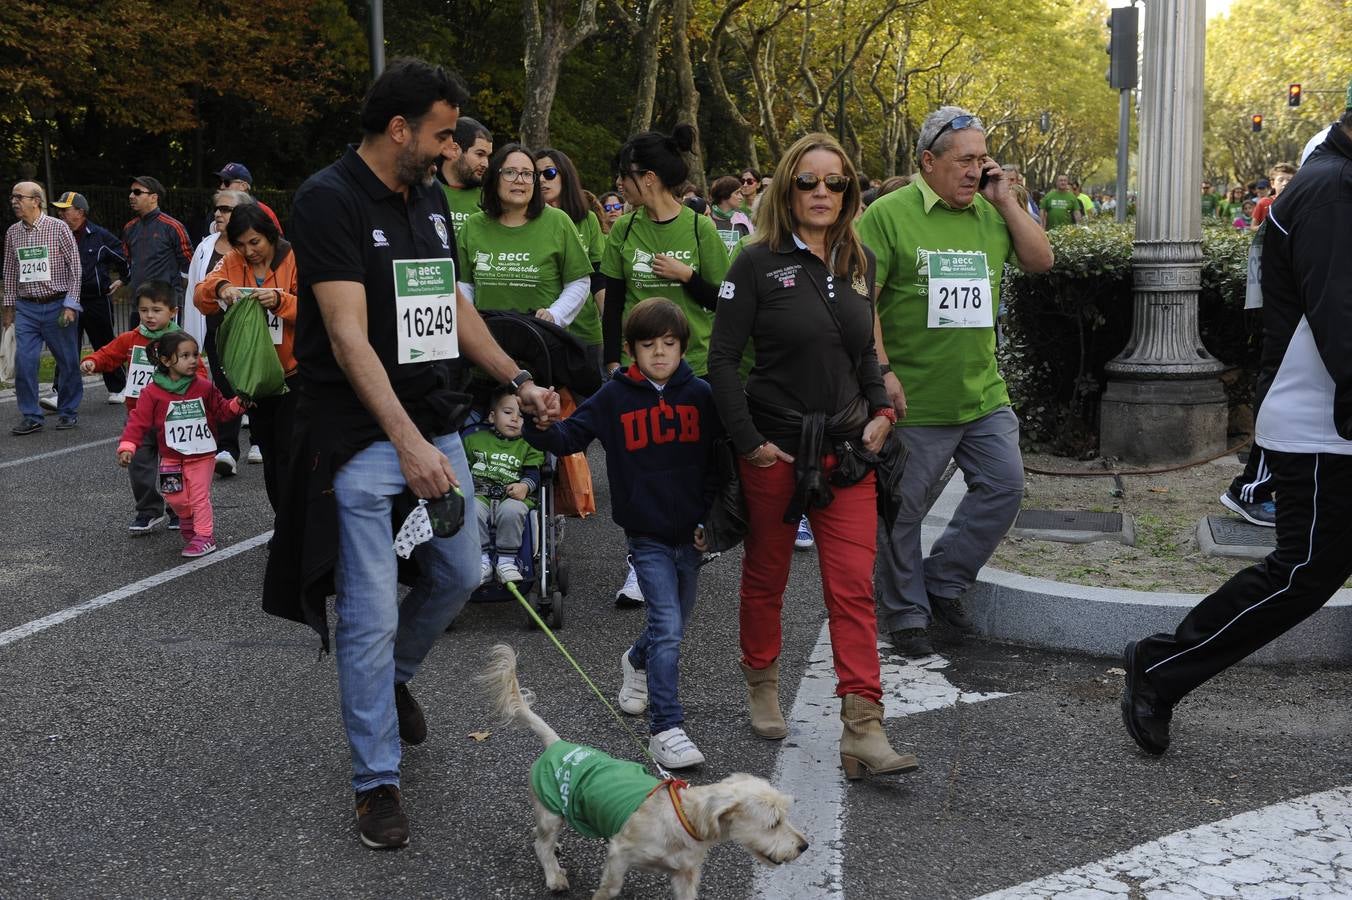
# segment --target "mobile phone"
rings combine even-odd
[[[983,169],[979,182],[978,191],[984,190],[988,186],[990,179],[990,173],[988,169]]]

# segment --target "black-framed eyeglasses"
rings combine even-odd
[[[228,205],[216,205],[214,208],[215,213],[230,214],[235,207]]]
[[[604,210],[610,212],[617,212],[622,211],[624,207],[624,203],[606,203],[602,205]]]
[[[558,177],[559,171],[557,167],[550,166],[537,171],[540,178],[546,181],[553,181]]]
[[[978,117],[974,115],[964,114],[955,117],[941,127],[925,148],[925,151],[931,151],[939,138],[947,131],[958,131],[967,129],[977,123]]]
[[[828,175],[823,178],[813,173],[802,173],[793,177],[793,185],[800,191],[809,192],[815,189],[819,183],[824,183],[828,190],[834,193],[843,193],[847,188],[851,179],[843,174],[836,174]]]
[[[617,174],[617,178],[620,179],[629,178],[637,182],[640,176],[652,170],[635,168],[627,171],[622,171]]]
[[[133,188],[128,192],[134,196],[140,196],[153,193],[152,191],[147,190],[139,188]]]
[[[10,200],[25,200],[23,199],[36,200],[40,199],[38,195],[26,195],[15,193],[10,194]]]
[[[500,170],[499,174],[502,180],[512,182],[526,182],[535,180],[537,174],[534,169],[527,169],[505,168]]]

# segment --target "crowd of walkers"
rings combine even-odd
[[[617,150],[614,183],[593,195],[564,150],[505,142],[463,112],[470,96],[456,75],[418,60],[396,60],[376,81],[362,104],[360,141],[298,190],[287,229],[250,194],[252,175],[237,162],[223,168],[210,231],[193,251],[182,226],[158,210],[164,187],[149,175],[131,179],[132,218],[119,239],[90,222],[84,197],[64,194],[52,219],[40,185],[16,184],[4,260],[4,307],[18,327],[18,436],[45,426],[36,373],[43,342],[56,357],[58,430],[77,426],[83,374],[103,373],[110,399],[129,410],[116,461],[129,468],[135,534],[179,528],[187,557],[214,551],[210,482],[238,471],[240,418],[246,416],[276,521],[262,597],[266,611],[313,626],[328,649],[327,597],[336,595],[335,653],[360,837],[368,847],[403,847],[410,833],[400,794],[401,745],[425,740],[428,723],[409,686],[431,648],[481,582],[523,577],[483,536],[491,522],[510,551],[539,490],[541,453],[574,454],[595,440],[605,449],[612,518],[625,530],[628,572],[615,603],[646,610],[644,628],[623,647],[615,679],[622,711],[649,717],[651,758],[670,770],[704,762],[679,697],[680,644],[697,605],[700,552],[711,549],[713,504],[734,483],[744,506],[737,660],[746,679],[749,730],[767,741],[788,736],[779,696],[782,608],[793,549],[817,548],[840,704],[840,761],[847,778],[907,772],[919,761],[894,751],[884,731],[877,627],[904,657],[928,657],[939,626],[959,638],[978,629],[964,596],[1017,515],[1024,486],[1018,421],[995,359],[995,320],[1005,266],[1041,273],[1054,264],[1046,231],[1093,215],[1093,202],[1065,175],[1040,198],[1029,197],[1017,168],[990,158],[982,119],[956,106],[933,110],[918,129],[915,174],[873,184],[830,135],[805,134],[766,172],[751,168],[713,178],[704,196],[690,180],[691,126],[635,134]],[[1298,568],[1295,548],[1278,541],[1282,562],[1234,587],[1180,630],[1131,649],[1125,717],[1134,738],[1153,753],[1166,746],[1169,709],[1211,670],[1178,657],[1206,657],[1207,629]],[[583,349],[604,385],[565,417],[559,396],[501,348],[480,313],[517,312],[561,332]],[[1317,451],[1305,450],[1270,403],[1262,408],[1293,528],[1327,512],[1298,484],[1319,476],[1299,454],[1348,453],[1342,417]],[[226,369],[232,309],[258,308],[281,378],[275,390],[237,392]],[[968,488],[942,535],[925,554],[920,529],[951,461]],[[1266,208],[1282,275],[1305,264],[1293,238],[1300,213],[1280,199]],[[460,436],[469,407],[463,377],[471,367],[494,384],[481,440]],[[503,509],[440,518],[496,466]],[[432,526],[409,544],[411,570],[398,563],[390,538],[401,517],[426,505]],[[1338,341],[1333,311],[1289,332],[1281,350]],[[130,328],[116,334],[109,297],[124,282],[133,287]],[[1319,575],[1348,577],[1331,530]],[[1335,128],[1322,158],[1350,156],[1348,135]],[[1313,348],[1273,390],[1297,391]],[[1294,294],[1281,315],[1298,320],[1301,300]],[[80,360],[78,322],[94,347]],[[1324,464],[1328,478],[1342,478],[1338,455]],[[1305,609],[1324,586],[1304,589]]]

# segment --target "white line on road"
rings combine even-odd
[[[239,555],[265,543],[274,533],[270,530],[207,556],[196,559],[163,572],[158,573],[76,605],[0,633],[0,648],[70,620],[83,614],[134,596],[149,589]]]
[[[788,718],[790,733],[779,753],[772,784],[795,797],[793,820],[811,840],[811,849],[791,865],[769,869],[757,867],[753,895],[761,900],[844,900],[843,841],[846,781],[839,765],[839,701],[835,695],[836,680],[828,627],[824,622]],[[887,648],[881,648],[883,704],[888,718],[1007,696],[999,693],[984,694],[964,692],[950,683],[940,671],[950,664],[940,656],[904,663]]]
[[[1164,837],[1100,861],[986,895],[979,900],[1067,900],[1091,897],[1346,897],[1352,894],[1352,787],[1343,787],[1279,803]]]
[[[117,442],[119,438],[113,437],[66,447],[56,450],[4,462],[0,462],[0,469],[17,466],[75,452],[94,447]]]

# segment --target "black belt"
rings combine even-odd
[[[19,299],[25,301],[37,304],[45,304],[62,300],[67,296],[63,293],[59,293],[44,298],[28,297],[19,296]]]

